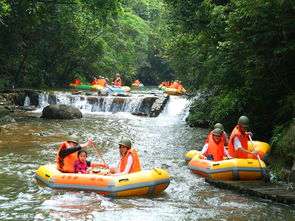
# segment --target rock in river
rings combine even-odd
[[[82,114],[80,110],[77,108],[69,105],[61,104],[56,104],[54,105],[50,105],[45,107],[42,112],[42,118],[55,119],[73,119],[82,118]]]

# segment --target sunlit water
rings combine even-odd
[[[191,172],[183,158],[186,152],[202,144],[209,130],[188,127],[185,122],[189,102],[183,97],[172,97],[160,117],[152,118],[134,116],[128,113],[84,113],[83,119],[71,120],[50,120],[40,118],[41,112],[10,115],[17,121],[10,123],[1,121],[0,158],[0,220],[236,220],[240,221],[249,220],[294,220],[295,212],[294,207],[276,203],[237,193],[212,187],[201,178]],[[170,185],[164,192],[154,196],[119,198],[110,198],[93,193],[56,190],[38,185],[34,177],[35,172],[40,165],[55,161],[55,154],[59,144],[68,138],[73,133],[80,135],[82,143],[86,141],[88,137],[94,138],[101,154],[109,164],[115,164],[119,158],[118,149],[118,141],[123,137],[130,138],[138,152],[143,169],[160,168],[165,169],[172,177]],[[87,147],[88,155],[90,160],[99,162],[99,159],[91,147]]]

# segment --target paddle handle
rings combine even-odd
[[[249,137],[251,144],[254,150],[255,152],[256,150],[256,149],[252,139],[250,135],[247,137]],[[261,159],[258,153],[256,155],[257,157],[261,168],[263,168],[263,166],[261,162]]]
[[[100,158],[102,161],[106,166],[108,169],[108,165],[107,164],[98,151],[98,150],[94,144],[92,145],[95,150],[97,154]]]

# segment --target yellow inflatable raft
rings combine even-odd
[[[56,168],[56,164],[50,164],[46,165],[40,166],[36,172],[35,176],[38,181],[52,188],[57,189],[65,189],[76,190],[91,191],[96,192],[103,195],[112,196],[121,196],[142,195],[146,195],[160,192],[165,190],[168,186],[170,182],[170,175],[166,171],[162,169],[158,169],[146,170],[129,174],[117,176],[105,176],[107,170],[102,169],[98,173],[90,174],[66,173],[61,172]]]
[[[266,160],[271,149],[271,146],[267,143],[259,141],[253,141],[253,143],[255,147],[258,152],[261,159],[262,160]],[[189,161],[190,160],[196,155],[200,152],[196,150],[190,150],[192,151],[187,152],[185,156],[185,160]],[[248,143],[248,150],[252,151],[254,150],[252,145],[250,141]],[[253,159],[257,159],[257,156],[249,154],[248,157],[249,158]]]
[[[162,91],[165,93],[171,95],[181,95],[185,94],[186,90],[181,91],[181,90],[176,89],[172,88],[167,88]]]
[[[263,179],[263,172],[257,159],[231,159],[219,161],[212,161],[208,160],[200,159],[199,154],[201,153],[197,150],[196,154],[188,164],[189,168],[195,173],[208,178],[220,180],[250,180]],[[261,162],[264,169],[266,166],[262,160]]]

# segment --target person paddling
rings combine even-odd
[[[221,129],[219,128],[215,128],[212,132],[212,134],[209,139],[202,149],[200,156],[205,159],[209,160],[218,161],[223,160],[223,157],[226,156],[227,158],[231,158],[228,153],[224,146],[224,142],[222,138],[223,133]]]
[[[247,132],[249,125],[249,121],[248,117],[244,116],[241,116],[238,120],[238,124],[233,130],[231,134],[229,142],[228,149],[230,156],[234,157],[235,158],[247,158],[247,154],[251,154],[256,155],[259,153],[256,151],[249,151],[248,148],[248,140],[249,140],[248,136],[252,136],[252,132]]]
[[[78,151],[85,148],[89,146],[93,146],[94,144],[93,140],[89,139],[86,143],[80,145],[80,144],[76,141],[80,139],[78,137],[73,135],[70,139],[69,141],[66,141],[61,144],[57,152],[56,158],[57,168],[59,170],[62,172],[66,172],[73,173],[75,172],[74,168],[74,164],[77,159],[78,161]],[[105,165],[93,163],[89,162],[87,166],[98,167],[105,167]]]
[[[110,168],[109,176],[110,175],[114,175],[116,176],[130,173],[142,171],[141,170],[140,162],[136,151],[134,148],[131,148],[131,141],[128,139],[121,139],[119,143],[119,150],[121,158],[120,159],[117,165],[117,167]]]

